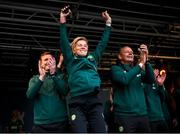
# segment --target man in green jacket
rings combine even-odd
[[[67,108],[65,98],[64,96],[67,94],[68,90],[66,89],[66,85],[63,74],[59,67],[58,72],[56,66],[56,61],[52,54],[49,52],[43,52],[40,57],[38,66],[39,68],[39,75],[36,75],[31,78],[29,82],[29,86],[27,91],[26,94],[28,98],[33,100],[34,102],[34,126],[32,130],[32,132],[40,133],[41,132],[47,133],[50,132],[52,133],[57,132],[62,132],[66,133],[68,129],[68,123]],[[60,67],[59,63],[58,66]],[[62,62],[62,60],[59,61]]]
[[[165,119],[162,107],[162,102],[160,101],[163,101],[165,97],[165,91],[164,82],[166,78],[166,74],[165,72],[160,75],[159,73],[159,69],[154,68],[154,74],[155,80],[153,84],[146,84],[145,87],[145,92],[147,107],[148,115],[150,123],[151,131],[152,132],[167,132],[168,128],[168,126]]]
[[[102,16],[106,22],[106,26],[101,40],[97,46],[95,51],[92,53],[88,53],[88,40],[84,37],[78,37],[74,39],[70,46],[67,35],[67,30],[65,25],[66,21],[66,17],[72,12],[67,5],[66,7],[62,8],[60,14],[60,30],[61,48],[64,58],[64,62],[67,70],[68,76],[68,83],[70,90],[70,94],[69,105],[71,121],[72,129],[73,132],[81,132],[85,133],[89,131],[90,132],[102,132],[102,133],[106,132],[104,119],[103,114],[103,107],[102,103],[98,97],[98,93],[100,89],[101,80],[97,71],[97,66],[108,42],[111,28],[111,18],[107,12],[108,11],[102,12]]]
[[[139,50],[140,54],[139,63],[133,67],[134,57],[133,51],[130,47],[126,46],[122,47],[119,52],[118,56],[118,60],[117,64],[112,66],[111,69],[112,79],[112,83],[114,95],[113,101],[114,105],[114,113],[116,128],[116,132],[149,132],[150,130],[148,118],[147,113],[147,109],[145,100],[144,89],[144,83],[147,82],[152,83],[154,79],[154,77],[153,70],[151,65],[147,60],[148,54],[148,50],[146,45],[142,44],[138,50]]]

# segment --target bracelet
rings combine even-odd
[[[106,21],[106,25],[109,26],[111,26],[111,22],[110,21]]]

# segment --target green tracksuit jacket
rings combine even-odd
[[[103,35],[94,52],[91,53],[86,56],[88,57],[78,57],[73,55],[72,50],[70,44],[68,40],[67,34],[67,30],[65,24],[61,24],[60,26],[61,48],[64,58],[64,60],[68,75],[68,83],[70,90],[70,96],[73,97],[90,93],[100,89],[101,80],[97,71],[97,65],[100,60],[101,57],[104,50],[107,45],[109,38],[111,27],[107,26],[105,28]]]
[[[145,93],[147,108],[148,113],[149,121],[153,122],[154,121],[160,121],[165,120],[162,107],[161,101],[161,97],[165,96],[164,95],[163,91],[161,90],[164,90],[163,86],[159,86],[155,83],[151,84],[145,84]]]
[[[150,63],[147,63],[145,68],[146,72],[141,69],[139,65],[137,65],[134,67],[131,66],[127,64],[122,64],[120,63],[111,67],[112,81],[112,82],[114,94],[113,103],[114,101],[114,114],[120,116],[137,116],[146,115],[147,113],[147,109],[145,99],[144,91],[144,87],[143,82],[147,82],[152,83],[154,80],[154,75],[152,67]]]
[[[59,70],[53,77],[49,75],[48,74],[43,82],[39,80],[39,75],[36,75],[31,78],[29,82],[29,86],[27,91],[26,94],[29,99],[33,99],[34,101],[34,124],[48,124],[55,123],[68,120],[67,115],[67,108],[65,98],[62,97],[67,94],[68,90],[66,89],[66,85],[63,75]]]

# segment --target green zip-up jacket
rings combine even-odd
[[[161,98],[159,97],[163,97],[164,99],[164,94],[162,90],[164,90],[163,86],[158,86],[157,83],[152,83],[154,84],[145,84],[145,93],[147,108],[149,120],[150,122],[157,121],[165,121],[165,120],[164,116],[161,102]]]
[[[100,88],[101,81],[99,75],[97,71],[97,67],[98,63],[99,62],[103,52],[104,51],[109,39],[111,27],[107,26],[105,28],[103,35],[94,52],[93,52],[89,54],[85,57],[80,57],[74,56],[67,36],[67,30],[65,24],[61,24],[60,27],[61,48],[64,58],[64,60],[68,75],[68,82],[70,90],[70,96],[73,97],[81,95],[90,93],[95,91],[96,90],[98,91]]]
[[[33,99],[34,101],[34,124],[48,124],[55,123],[68,120],[67,115],[67,108],[65,98],[62,97],[67,94],[68,90],[66,88],[66,84],[63,77],[63,74],[59,72],[57,72],[56,75],[53,76],[47,75],[44,81],[43,82],[39,79],[39,75],[36,75],[31,78],[29,82],[29,86],[27,91],[26,94],[29,99]]]
[[[137,65],[133,67],[128,64],[124,64],[118,63],[120,64],[114,65],[111,68],[112,79],[112,83],[114,94],[113,103],[114,101],[114,114],[120,116],[136,116],[147,115],[147,109],[145,99],[144,90],[144,86],[143,82],[145,82],[152,83],[154,80],[154,76],[153,69],[150,63],[147,63],[145,67],[146,72],[141,69],[139,65]]]

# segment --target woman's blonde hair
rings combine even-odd
[[[88,41],[85,37],[81,36],[82,37],[77,37],[71,42],[71,46],[73,53],[75,53],[74,48],[75,48],[77,43],[79,40],[83,40],[87,42],[88,45]]]

